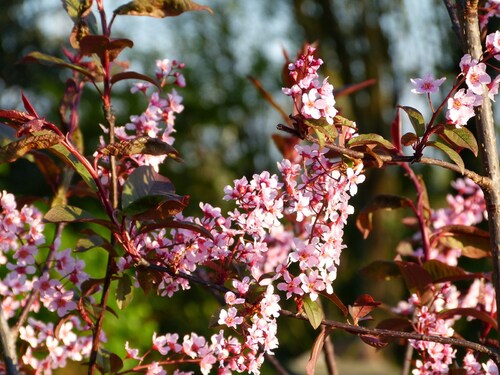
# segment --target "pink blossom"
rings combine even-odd
[[[427,94],[436,93],[441,85],[447,79],[444,77],[435,80],[432,74],[428,74],[421,78],[410,79],[411,83],[414,85],[414,89],[411,90],[412,93],[419,94]]]
[[[299,277],[294,277],[292,278],[289,272],[285,271],[284,275],[283,275],[285,282],[280,283],[277,285],[277,289],[282,291],[286,291],[286,298],[288,299],[292,297],[292,295],[303,295],[304,293],[303,289],[300,286],[302,282],[301,281]]]
[[[50,293],[50,301],[46,307],[51,311],[57,311],[57,314],[61,317],[65,315],[70,311],[74,310],[77,306],[75,302],[72,300],[74,293],[71,291],[62,292],[57,290]]]
[[[158,364],[158,362],[152,362],[149,366],[148,364],[146,375],[164,375],[168,374],[166,372],[161,365]]]
[[[449,120],[458,127],[466,125],[468,120],[475,115],[473,107],[476,102],[476,97],[473,92],[467,91],[467,92],[463,89],[459,89],[453,97],[448,99],[448,110],[446,114],[447,119]]]
[[[468,71],[471,67],[476,65],[478,62],[478,60],[471,58],[473,57],[469,54],[465,54],[461,59],[459,65],[463,74],[466,75]]]
[[[127,340],[125,344],[125,349],[127,353],[127,358],[130,358],[138,360],[140,359],[139,352],[139,350],[134,348],[129,347],[129,343]]]
[[[239,316],[237,316],[238,312],[236,308],[235,307],[231,307],[227,310],[223,309],[220,312],[219,317],[218,324],[225,325],[226,325],[231,328],[235,328],[243,323],[243,317]]]
[[[468,87],[474,94],[478,95],[482,95],[483,91],[483,87],[491,82],[491,78],[486,72],[486,65],[483,63],[479,63],[469,68],[466,77],[466,83]]]
[[[498,30],[494,33],[492,33],[486,36],[486,47],[489,52],[495,55],[495,59],[500,60],[500,31]]]

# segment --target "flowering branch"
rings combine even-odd
[[[467,169],[461,170],[457,165],[437,159],[426,157],[422,157],[417,160],[414,156],[394,155],[389,155],[377,154],[377,157],[382,161],[388,164],[411,163],[417,162],[423,164],[439,166],[461,174],[464,176],[469,178],[484,189],[493,189],[493,183],[491,178],[482,176],[475,172]],[[374,157],[367,153],[350,149],[342,146],[327,142],[324,146],[329,149],[352,158],[361,160],[364,162],[369,162],[374,161]],[[314,143],[318,143],[317,139],[311,135],[307,135],[305,139]],[[280,124],[278,127],[279,130],[285,130],[286,126]]]

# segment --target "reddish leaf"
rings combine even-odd
[[[168,218],[164,220],[156,221],[153,223],[144,225],[140,227],[139,233],[147,233],[154,230],[166,228],[175,229],[180,228],[189,230],[200,234],[208,238],[213,239],[212,235],[207,229],[202,226],[192,222],[184,221],[179,221],[173,218]]]
[[[284,120],[287,124],[290,120],[287,114],[283,109],[274,99],[270,93],[264,88],[259,80],[254,77],[250,76],[247,77],[261,94],[266,101],[275,109],[279,112],[283,120]]]
[[[327,329],[322,329],[320,333],[316,339],[312,348],[310,356],[308,362],[306,366],[306,375],[313,375],[315,371],[316,364],[321,354],[323,346],[325,341],[328,337],[330,331],[325,330]]]
[[[106,52],[107,52],[109,56],[109,60],[112,61],[116,59],[123,49],[133,47],[133,43],[131,40],[122,38],[120,39],[110,39],[103,35],[87,35],[81,39],[79,44],[80,48],[82,54],[87,55],[97,54],[102,61],[104,60]]]
[[[89,279],[88,279],[83,282],[81,287],[82,295],[87,297],[91,295],[100,291],[101,285],[103,284],[104,280],[105,279],[95,279],[91,278]]]
[[[400,261],[394,261],[398,266],[403,277],[409,290],[413,293],[417,293],[422,297],[429,288],[433,281],[431,275],[421,266],[417,264],[412,262]]]
[[[432,278],[435,283],[448,281],[452,281],[467,278],[469,278],[465,271],[461,268],[456,266],[451,266],[440,261],[433,259],[428,261],[423,264],[424,269],[430,274]]]
[[[27,98],[24,94],[24,93],[21,92],[22,100],[25,108],[30,115],[35,117],[37,118],[39,117],[36,111]]]
[[[399,196],[391,195],[378,195],[364,207],[360,212],[356,220],[356,225],[362,234],[365,239],[367,238],[372,229],[372,217],[373,213],[379,210],[391,210],[396,208],[407,207],[411,206],[411,201],[407,198]]]
[[[398,318],[389,318],[381,321],[377,324],[376,328],[379,329],[384,329],[398,331],[404,331],[409,332],[413,331],[413,327],[411,323],[408,319]]]
[[[497,320],[487,313],[483,311],[478,310],[474,308],[453,308],[455,309],[451,309],[438,313],[438,317],[442,319],[450,319],[457,315],[465,317],[472,317],[482,321],[487,324],[491,326],[496,330],[498,330]]]
[[[371,296],[367,294],[363,294],[356,299],[352,306],[349,306],[349,313],[353,319],[353,325],[358,325],[358,320],[365,318],[368,314],[379,306],[382,303],[374,300]]]
[[[160,140],[160,139],[142,136],[134,139],[123,140],[110,144],[98,150],[101,154],[108,156],[116,156],[120,157],[138,154],[159,155],[165,155],[174,159],[175,160],[180,160],[178,151],[172,146],[167,143]]]
[[[0,110],[0,121],[5,124],[17,130],[19,127],[28,122],[35,119],[35,117],[30,115],[27,113],[14,110]]]
[[[320,294],[328,299],[334,303],[342,312],[345,317],[347,317],[348,313],[348,309],[345,305],[335,293],[333,292],[330,294],[325,291],[321,291],[323,292],[319,292]]]
[[[396,110],[396,114],[394,119],[391,125],[391,132],[392,142],[398,151],[402,152],[401,135],[401,121],[400,114],[399,110]]]
[[[401,275],[399,268],[394,261],[381,260],[377,260],[372,262],[368,265],[360,270],[365,275],[372,278],[382,280],[390,280]]]
[[[114,10],[114,14],[121,15],[148,16],[158,18],[163,18],[171,16],[177,16],[188,11],[196,11],[205,10],[212,14],[213,12],[210,7],[201,5],[189,0],[134,0],[121,6]]]
[[[92,79],[93,79],[92,73],[80,66],[73,64],[67,62],[59,58],[44,54],[40,52],[34,51],[25,56],[21,61],[25,63],[30,62],[39,62],[37,63],[45,62],[68,68],[78,72]]]
[[[401,138],[401,143],[405,146],[410,146],[419,141],[419,138],[415,133],[411,132],[407,132],[409,133],[405,133]]]
[[[359,337],[360,337],[362,341],[371,346],[377,348],[383,348],[385,347],[389,344],[386,340],[374,335],[366,334],[360,334]]]
[[[439,240],[440,244],[448,248],[457,248],[461,250],[462,255],[470,258],[477,259],[491,256],[491,248],[489,236],[489,232],[485,231],[473,226],[457,225],[450,225],[439,228],[431,237],[431,241]]]
[[[276,146],[282,155],[286,159],[293,159],[294,154],[296,153],[295,149],[295,145],[299,144],[300,139],[295,136],[283,136],[279,134],[272,134],[272,138]]]
[[[155,86],[159,87],[159,83],[154,79],[146,75],[133,71],[128,71],[119,73],[113,75],[111,79],[111,83],[114,84],[120,81],[128,79],[136,79],[145,81],[150,83],[154,85]]]

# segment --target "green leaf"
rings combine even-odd
[[[468,149],[473,152],[474,156],[478,156],[478,144],[472,132],[465,127],[457,128],[453,125],[446,125],[442,131],[439,135],[444,137],[444,139],[453,145],[459,148],[463,148]]]
[[[77,207],[73,206],[54,206],[45,214],[44,218],[47,222],[56,223],[84,222],[92,222],[106,227],[111,230],[114,229],[113,224],[109,221],[101,219],[95,218],[92,214]]]
[[[158,18],[164,18],[170,16],[177,16],[188,11],[196,11],[205,10],[212,14],[213,12],[210,7],[201,5],[189,0],[134,0],[115,9],[114,13],[118,15],[148,16]]]
[[[373,227],[372,223],[372,219],[373,213],[379,210],[390,210],[403,207],[407,207],[411,206],[411,200],[405,197],[393,195],[379,195],[369,202],[360,212],[357,217],[356,222],[357,227],[363,235],[366,240]]]
[[[127,72],[123,72],[115,74],[111,77],[111,84],[114,84],[120,81],[130,79],[136,79],[145,81],[150,83],[157,87],[160,87],[158,82],[154,79],[146,75],[133,71],[125,71]]]
[[[315,330],[320,326],[324,316],[324,314],[318,300],[312,302],[311,297],[307,296],[302,299],[303,303],[303,307],[307,317],[310,323]]]
[[[31,135],[16,141],[10,143],[5,146],[0,148],[0,164],[3,163],[13,162],[32,150],[47,149],[57,144],[61,141],[62,137],[52,131],[37,131]]]
[[[133,298],[133,292],[134,290],[130,276],[124,273],[118,280],[117,288],[115,294],[117,306],[121,310],[125,309],[129,305]]]
[[[361,134],[355,137],[350,139],[347,145],[350,148],[358,147],[359,146],[376,145],[388,150],[396,150],[395,146],[389,141],[385,139],[381,136],[373,133],[367,134]]]
[[[84,16],[89,13],[92,6],[93,0],[62,0],[63,3],[63,7],[74,22],[79,17]]]
[[[56,144],[51,147],[49,151],[53,153],[57,156],[76,171],[80,175],[84,181],[94,192],[98,190],[95,182],[92,176],[85,166],[83,165],[81,161],[76,158],[64,145],[60,144]]]
[[[122,140],[116,143],[110,144],[103,148],[99,149],[100,153],[108,156],[110,155],[120,157],[137,154],[162,155],[167,155],[175,160],[179,160],[179,152],[172,146],[156,138],[152,138],[144,136],[129,140]]]
[[[428,147],[429,146],[434,147],[442,151],[459,167],[462,174],[464,173],[465,167],[464,163],[462,159],[459,154],[448,145],[438,140],[436,141],[431,141],[427,142]]]
[[[60,66],[68,68],[78,72],[88,77],[92,80],[93,76],[91,72],[87,70],[80,66],[73,64],[67,62],[59,58],[52,56],[36,51],[34,51],[25,56],[20,62],[42,62],[51,63]]]
[[[423,115],[416,109],[412,107],[408,106],[400,106],[399,108],[403,109],[407,114],[414,129],[418,137],[422,137],[424,135],[425,131],[425,121]]]

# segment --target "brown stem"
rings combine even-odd
[[[349,333],[356,334],[368,334],[385,338],[396,338],[409,339],[421,341],[428,341],[462,347],[468,349],[485,354],[492,358],[496,363],[500,363],[500,354],[495,350],[483,345],[473,342],[467,340],[454,338],[420,334],[416,333],[392,330],[371,328],[356,326],[347,323],[343,323],[325,319],[320,323],[328,327],[341,329]],[[281,310],[280,315],[290,317],[307,321],[309,319],[304,314],[294,313],[287,310]]]
[[[425,193],[421,182],[415,173],[412,169],[408,164],[404,164],[401,166],[405,169],[413,183],[417,192],[417,203],[416,210],[414,211],[417,219],[422,237],[422,244],[424,252],[424,260],[428,260],[430,256],[430,244],[429,233],[427,225],[425,218],[425,210],[424,203]]]
[[[484,189],[493,189],[493,182],[491,178],[480,175],[467,169],[461,170],[457,165],[433,158],[423,157],[417,160],[412,156],[390,155],[377,155],[378,158],[387,164],[413,163],[417,162],[422,164],[439,166],[443,168],[451,170],[469,178]],[[374,161],[373,157],[366,153],[354,150],[331,143],[326,143],[325,147],[339,153],[355,159],[359,159],[365,162],[372,162]],[[314,143],[318,143],[317,139],[310,135],[307,135],[305,139]]]
[[[337,375],[338,371],[336,362],[333,342],[331,340],[329,334],[326,334],[325,337],[323,349],[324,357],[325,355],[325,360],[329,375]],[[323,325],[322,329],[327,330]]]
[[[288,375],[290,374],[286,369],[274,355],[265,354],[266,361],[268,361],[275,369],[279,375]]]
[[[486,87],[483,84],[483,104],[476,109],[476,126],[480,148],[480,154],[485,174],[491,181],[491,185],[483,187],[488,215],[488,221],[490,236],[490,241],[492,253],[493,269],[492,281],[496,292],[496,297],[497,311],[499,311],[500,305],[500,195],[500,171],[498,150],[496,140],[496,135],[491,102],[488,96]],[[478,17],[478,0],[468,0],[466,4],[464,15],[463,25],[467,47],[467,52],[475,59],[480,59],[483,53],[480,34],[480,29]],[[497,314],[497,320],[500,325],[500,314]],[[500,360],[495,361],[500,366]]]
[[[404,362],[402,373],[402,375],[409,375],[411,370],[411,362],[413,354],[413,346],[410,345],[410,343],[407,343],[406,346]]]

